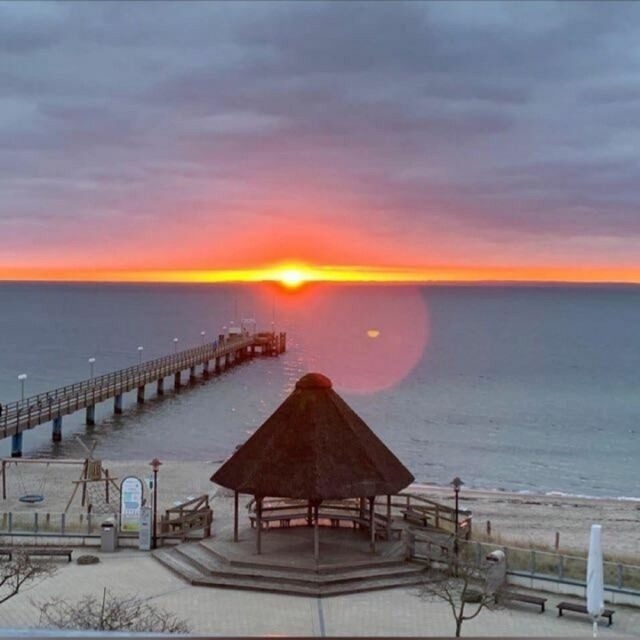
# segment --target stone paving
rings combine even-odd
[[[104,586],[117,593],[145,596],[152,603],[188,620],[192,633],[212,635],[286,635],[309,636],[363,635],[378,636],[445,636],[454,634],[454,625],[448,605],[440,602],[426,602],[417,597],[415,589],[403,588],[322,599],[267,594],[263,593],[190,586],[143,551],[122,550],[114,554],[99,553],[101,564],[81,566],[61,562],[55,575],[27,589],[0,607],[0,627],[18,629],[37,627],[39,618],[38,604],[56,595],[75,601],[88,592],[101,596]],[[474,620],[464,623],[463,636],[560,636],[591,637],[591,624],[585,616],[558,618],[555,609],[558,597],[549,594],[548,610],[543,615],[525,605],[495,612],[484,611]],[[616,605],[613,628],[601,627],[599,637],[640,637],[640,610]]]

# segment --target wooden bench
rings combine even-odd
[[[427,514],[421,511],[411,508],[407,508],[401,512],[405,520],[422,526],[427,527],[429,523],[429,519]]]
[[[13,553],[12,549],[1,548],[0,551],[0,556],[5,556],[10,562],[12,559]]]
[[[292,521],[303,521],[306,526],[308,523],[308,512],[293,512],[287,513],[283,511],[279,512],[273,512],[262,515],[261,520],[263,529],[269,529],[272,524],[276,524],[282,528],[287,528],[291,526]],[[356,513],[351,514],[347,513],[325,512],[319,511],[318,516],[319,520],[328,520],[331,526],[335,528],[339,527],[341,522],[352,523],[353,527],[369,528],[370,523],[367,517],[362,518]],[[376,518],[374,525],[376,528],[376,536],[379,538],[386,536],[386,525],[382,523]],[[402,529],[398,527],[391,527],[391,531],[392,537],[401,537]],[[249,516],[252,528],[257,527],[257,515],[253,513]]]
[[[564,610],[589,615],[587,610],[586,605],[582,604],[567,602],[562,602],[557,605],[558,611],[558,616],[562,616]],[[615,611],[611,609],[604,609],[603,614],[602,612],[601,617],[608,618],[608,626],[612,626],[612,617]]]
[[[502,596],[502,600],[506,602],[514,602],[514,601],[527,603],[535,605],[540,606],[541,610],[540,613],[544,613],[547,600],[547,598],[526,594],[514,592],[508,592]]]
[[[68,562],[72,562],[72,550],[63,548],[51,547],[15,547],[13,548],[4,548],[0,549],[0,555],[8,556],[9,561],[13,559],[13,555],[17,553],[23,553],[28,559],[35,556],[42,557],[68,557]]]
[[[290,527],[292,520],[302,520],[307,521],[308,515],[305,511],[305,513],[285,513],[271,514],[267,515],[263,514],[261,518],[261,522],[263,529],[268,529],[271,523],[277,523],[281,527]],[[258,519],[256,515],[251,513],[250,517],[251,527],[256,528]]]

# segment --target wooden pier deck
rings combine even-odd
[[[220,337],[217,341],[89,379],[3,405],[3,410],[0,416],[0,439],[12,437],[12,457],[22,457],[22,433],[48,422],[53,422],[52,441],[60,441],[62,436],[62,417],[86,408],[86,422],[90,425],[95,424],[95,405],[113,397],[115,413],[122,413],[122,398],[124,393],[137,389],[137,402],[143,404],[146,384],[156,383],[158,396],[164,394],[164,378],[173,376],[175,390],[181,388],[182,372],[188,370],[190,383],[197,379],[197,367],[201,367],[201,376],[206,378],[253,357],[257,354],[276,356],[286,351],[286,333],[260,333],[252,335]],[[211,362],[215,368],[210,369]]]

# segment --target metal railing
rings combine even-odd
[[[587,558],[552,552],[506,546],[483,542],[458,540],[459,554],[476,567],[480,567],[488,554],[497,549],[503,550],[506,559],[508,576],[522,577],[586,587]],[[423,532],[408,530],[407,535],[407,557],[430,562],[450,562],[453,554],[453,536],[438,539]],[[640,596],[640,566],[617,562],[604,561],[604,574],[605,590]]]
[[[101,524],[108,519],[118,528],[118,515],[100,514],[81,512],[68,512],[21,511],[17,512],[7,511],[0,511],[0,536],[58,538],[99,538],[101,534]]]
[[[223,344],[212,343],[200,346],[99,376],[6,404],[0,417],[0,439],[4,438],[39,425],[60,416],[66,415],[149,383],[215,359],[223,357],[251,346],[254,342],[253,337],[226,339]]]

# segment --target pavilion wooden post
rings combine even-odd
[[[318,514],[319,506],[316,501],[313,506],[314,516],[314,557],[317,564],[319,561],[319,516]]]
[[[375,524],[374,515],[375,501],[375,497],[369,497],[370,523],[369,522],[370,530],[370,548],[372,553],[375,553],[376,549],[375,534]]]
[[[234,493],[234,542],[238,542],[238,511],[239,495],[237,489]]]
[[[312,509],[312,505],[311,500],[308,501],[307,510],[307,526],[311,526],[313,522]]]
[[[387,539],[388,543],[391,539],[391,496],[389,493],[387,496],[387,510],[386,514],[387,520],[387,533],[386,531]]]
[[[257,525],[257,554],[261,554],[261,542],[262,520],[262,497],[256,497],[256,503]]]

